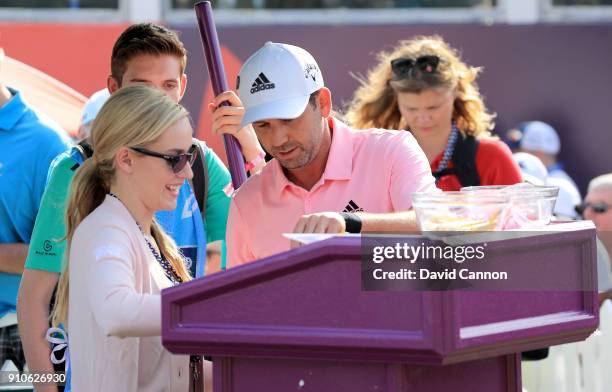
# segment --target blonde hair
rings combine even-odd
[[[85,161],[78,170],[71,184],[66,217],[66,230],[67,248],[65,253],[66,265],[61,275],[56,295],[56,300],[52,315],[52,325],[58,325],[62,323],[67,324],[69,284],[69,257],[72,237],[80,222],[101,204],[109,190],[115,174],[114,157],[121,147],[141,147],[153,142],[161,136],[169,126],[181,119],[189,117],[186,109],[173,101],[160,91],[143,85],[137,85],[120,89],[107,100],[94,121],[91,136],[91,141],[94,152],[93,156]],[[167,235],[154,219],[151,228],[151,233],[157,244],[162,255],[166,258],[184,282],[191,279],[180,252],[172,238]]]
[[[382,52],[377,55],[378,65],[369,70],[367,79],[359,78],[360,86],[355,93],[346,115],[347,121],[356,128],[370,128],[403,129],[405,125],[398,107],[397,93],[406,92],[418,94],[425,90],[434,89],[442,89],[455,90],[455,100],[453,106],[452,120],[456,122],[458,129],[464,133],[478,137],[489,136],[494,124],[495,115],[487,111],[475,81],[482,68],[468,66],[461,61],[459,53],[451,47],[439,36],[418,36],[413,39],[400,41],[391,52]],[[437,56],[441,61],[434,72],[423,72],[416,67],[400,77],[394,76],[391,67],[391,61],[398,58],[407,58],[415,60],[423,56]]]

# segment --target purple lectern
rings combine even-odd
[[[599,324],[596,294],[596,249],[594,228],[583,228],[574,230],[500,241],[490,244],[490,257],[503,258],[524,280],[541,282],[542,291],[362,291],[361,239],[338,237],[308,245],[163,291],[163,345],[173,353],[209,355],[213,358],[214,391],[352,391],[521,391],[520,352],[586,339]],[[549,290],[554,280],[564,279],[581,289]],[[538,272],[529,267],[537,260]]]

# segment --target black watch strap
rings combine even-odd
[[[343,218],[345,222],[345,226],[346,232],[351,233],[361,233],[362,223],[361,218],[357,214],[345,212],[340,213]]]

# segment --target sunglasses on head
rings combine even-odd
[[[135,151],[144,155],[160,158],[165,160],[169,164],[171,168],[174,173],[178,173],[183,170],[186,165],[192,166],[197,156],[197,150],[195,145],[192,145],[189,150],[185,153],[174,155],[164,154],[152,151],[144,148],[138,147],[131,147],[131,149]]]
[[[578,214],[582,216],[588,207],[592,209],[594,213],[599,214],[605,213],[610,207],[610,205],[604,202],[592,203],[587,202],[579,205],[575,206],[575,210]]]
[[[412,68],[416,68],[425,73],[432,73],[436,71],[438,66],[440,62],[440,57],[433,55],[425,55],[419,57],[415,59],[409,58],[398,58],[391,61],[391,67],[392,71],[396,76],[401,77],[409,73]]]

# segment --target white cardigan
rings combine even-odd
[[[77,228],[73,237],[70,252],[69,312],[68,317],[70,358],[72,371],[71,383],[73,392],[106,391],[116,392],[131,391],[187,391],[189,383],[189,357],[171,355],[161,344],[161,289],[172,286],[170,282],[148,248],[143,236],[129,212],[120,201],[107,195],[102,204],[83,220]]]

